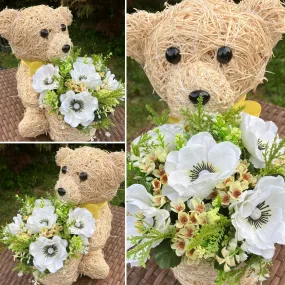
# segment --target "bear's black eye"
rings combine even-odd
[[[218,62],[222,64],[226,64],[230,62],[233,56],[233,53],[231,48],[226,46],[219,48],[217,54],[217,58]]]
[[[67,166],[63,166],[61,171],[62,171],[63,174],[66,174],[67,170]]]
[[[172,64],[177,64],[179,63],[181,59],[181,55],[179,49],[174,47],[171,47],[166,50],[166,57],[167,61],[171,63]]]
[[[47,29],[42,29],[40,32],[41,37],[46,38],[48,37],[49,33]]]
[[[88,174],[85,172],[81,172],[79,175],[80,180],[82,181],[86,181],[88,177]]]
[[[61,29],[62,31],[66,31],[66,25],[65,24],[61,24]]]

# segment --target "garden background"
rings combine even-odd
[[[128,57],[127,62],[127,90],[127,111],[128,115],[127,118],[128,140],[129,141],[135,138],[137,133],[149,124],[147,120],[148,112],[145,107],[146,103],[158,112],[167,107],[154,92],[152,87],[149,82],[149,81],[141,67],[137,62]],[[284,107],[285,107],[285,39],[284,39],[278,43],[278,44],[274,50],[274,56],[267,67],[267,72],[266,76],[269,81],[264,84],[259,86],[255,93],[248,94],[254,100],[260,100]],[[133,13],[135,8],[139,10],[146,10],[150,12],[160,11],[164,9],[165,0],[128,0],[128,13]],[[181,2],[181,0],[169,0],[168,3],[173,4]]]
[[[68,6],[73,14],[73,22],[69,29],[70,36],[75,47],[80,47],[83,55],[100,54],[108,55],[111,51],[113,55],[109,61],[108,66],[115,75],[117,79],[125,79],[125,0],[35,0],[19,0],[15,1],[5,0],[0,0],[0,11],[7,7],[9,8],[20,9],[36,5],[44,4],[55,8],[61,5]],[[0,37],[0,68],[8,68],[17,67],[19,62],[11,52],[10,48],[5,40]]]
[[[57,150],[61,147],[67,146],[74,149],[84,145],[73,144],[66,145],[58,144],[1,144],[0,147],[0,227],[12,222],[12,218],[16,215],[20,207],[19,203],[16,199],[16,195],[22,196],[29,195],[27,196],[45,197],[49,193],[53,194],[55,185],[61,168],[56,165],[55,158]],[[109,151],[124,151],[126,147],[122,144],[83,144],[87,146],[99,148]],[[124,207],[125,195],[125,186],[123,182],[116,195],[110,203],[115,205]],[[0,242],[0,252],[5,248]]]

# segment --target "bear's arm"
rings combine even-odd
[[[90,238],[89,243],[89,248],[92,250],[96,250],[104,247],[105,244],[110,235],[112,218],[112,214],[110,210],[109,205],[105,205],[101,210],[100,217],[99,219],[96,219],[96,230],[93,236]]]
[[[26,108],[28,107],[35,108],[39,108],[39,102],[38,104],[39,94],[35,92],[32,86],[32,78],[29,74],[29,71],[27,66],[22,63],[20,63],[20,65],[18,69],[16,77],[17,79],[17,84],[18,94],[23,104]]]

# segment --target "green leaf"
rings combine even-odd
[[[158,265],[161,269],[167,269],[175,267],[180,264],[182,258],[176,255],[174,250],[171,247],[171,239],[165,239],[161,244],[154,248],[154,257]]]

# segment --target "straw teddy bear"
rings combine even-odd
[[[72,15],[68,8],[62,7],[54,9],[44,5],[40,5],[24,9],[19,11],[12,9],[6,9],[0,12],[0,34],[9,41],[11,47],[14,54],[21,62],[17,74],[17,82],[18,94],[26,110],[23,118],[19,125],[19,133],[24,137],[34,137],[48,132],[54,141],[88,141],[88,136],[64,123],[57,115],[51,114],[48,110],[44,110],[39,107],[39,94],[35,92],[32,86],[32,77],[34,73],[42,64],[47,63],[52,59],[63,57],[68,54],[72,44],[67,27],[72,23]]]
[[[124,181],[125,165],[125,159],[124,152],[118,152],[108,153],[99,149],[84,146],[73,150],[66,147],[59,150],[56,156],[56,164],[61,167],[60,174],[55,189],[60,199],[70,202],[74,202],[81,207],[87,208],[92,214],[96,222],[96,227],[94,235],[89,240],[89,250],[87,255],[81,256],[77,259],[68,260],[65,266],[56,273],[47,275],[44,279],[40,280],[43,285],[70,285],[77,280],[79,274],[86,275],[93,279],[105,279],[109,273],[109,267],[104,258],[102,250],[105,245],[110,234],[111,228],[112,215],[107,202],[111,200],[116,194],[121,182]]]
[[[249,91],[254,89],[264,81],[266,66],[273,54],[272,50],[285,32],[285,10],[280,0],[243,0],[238,4],[231,0],[185,0],[173,6],[167,5],[165,10],[154,14],[143,11],[128,15],[127,22],[127,54],[141,64],[153,87],[160,97],[169,105],[171,116],[177,119],[181,118],[181,108],[186,107],[194,111],[200,95],[207,111],[220,112],[227,110],[246,95]]]

